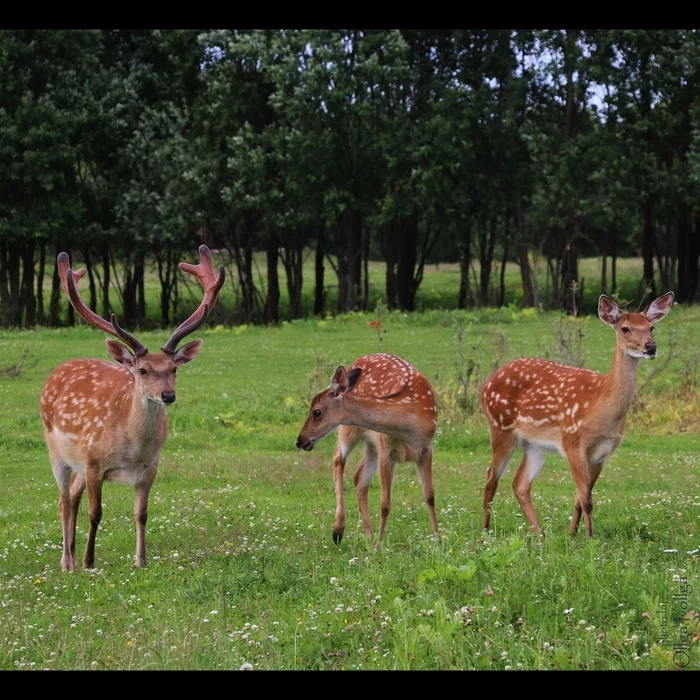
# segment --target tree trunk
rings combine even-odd
[[[35,320],[34,272],[35,274],[34,261],[34,240],[28,240],[25,245],[23,256],[23,271],[21,287],[21,296],[20,313],[17,324],[21,324],[22,314],[24,311],[25,323],[25,327],[30,328],[34,326]]]
[[[59,315],[60,295],[61,285],[58,267],[58,265],[54,263],[52,278],[52,287],[49,305],[49,314],[48,325],[54,327],[58,325]],[[55,258],[61,252],[60,248],[57,248]]]
[[[263,322],[277,324],[279,321],[279,306],[280,294],[278,268],[278,260],[279,254],[277,238],[272,236],[267,243],[266,257],[267,265],[267,290],[266,301],[263,316]]]
[[[2,325],[7,328],[17,325],[20,307],[19,290],[19,255],[17,251],[17,244],[13,242],[0,242],[0,305],[2,309]]]
[[[300,247],[296,248],[284,248],[283,262],[285,269],[289,301],[289,315],[290,319],[296,319],[301,318],[301,295],[303,280],[302,272],[303,256],[303,249]]]
[[[654,276],[654,265],[653,261],[654,247],[653,214],[653,201],[651,196],[647,196],[644,205],[643,247],[643,266],[645,287],[651,291],[651,299],[656,298],[656,288]]]
[[[384,248],[384,254],[386,262],[386,285],[387,305],[390,310],[398,308],[398,282],[396,273],[397,257],[397,247],[398,243],[393,226],[384,230],[385,243]]]
[[[89,249],[86,247],[83,252],[87,273],[89,285],[89,308],[95,313],[97,309],[97,302],[96,287],[92,262],[89,253]]]
[[[46,242],[42,240],[40,244],[39,257],[39,269],[37,275],[37,323],[43,325],[45,321],[44,308],[44,302],[43,285],[45,273],[46,253]]]
[[[20,279],[21,266],[20,262],[21,258],[19,247],[17,244],[13,244],[10,249],[8,260],[10,299],[10,326],[18,326],[21,321],[21,312],[22,308],[21,299],[21,277]]]
[[[514,211],[516,234],[516,250],[520,267],[522,284],[524,297],[523,304],[526,308],[535,306],[535,297],[532,278],[532,271],[529,262],[529,253],[528,246],[525,239],[525,231],[524,210],[522,198],[518,195],[515,199],[515,207]]]
[[[105,243],[102,253],[103,274],[102,281],[103,308],[102,313],[103,318],[108,319],[111,317],[111,308],[109,296],[110,282],[110,265],[109,246]]]
[[[137,313],[136,305],[136,285],[135,274],[131,252],[128,250],[124,260],[124,266],[123,301],[123,317],[125,326],[132,327],[135,325]]]
[[[482,306],[487,306],[489,301],[489,288],[491,272],[491,266],[493,260],[496,236],[496,218],[492,217],[488,236],[484,231],[480,236],[480,299]]]
[[[361,253],[361,219],[354,213],[352,216],[346,216],[336,225],[336,234],[338,261],[336,272],[338,277],[338,309],[340,313],[356,310],[357,302],[357,293],[360,288],[360,280],[359,276],[361,271],[360,259]]]
[[[318,229],[315,256],[315,289],[314,314],[320,316],[324,316],[325,306],[324,271],[325,241],[325,233],[322,223]]]
[[[458,308],[463,309],[467,308],[470,288],[469,273],[471,258],[471,224],[466,222],[462,237],[460,263],[460,284],[458,302]]]
[[[508,250],[510,235],[506,233],[504,248],[501,267],[500,278],[500,290],[499,307],[503,307],[505,304],[505,276],[508,254]]]
[[[562,259],[561,271],[560,306],[569,313],[574,313],[574,307],[580,308],[579,290],[574,291],[574,285],[579,285],[578,259],[578,252],[574,243],[568,243],[565,248]]]
[[[134,272],[137,296],[136,310],[137,320],[138,324],[142,324],[145,320],[146,316],[145,288],[145,255],[143,251],[139,251],[136,255]]]
[[[252,244],[251,239],[242,222],[237,222],[234,227],[234,243],[228,242],[229,250],[233,253],[236,263],[241,293],[241,300],[244,323],[250,323],[253,317],[256,299],[255,295],[256,291],[252,271]]]
[[[676,300],[681,303],[692,302],[696,290],[692,288],[693,280],[692,269],[697,268],[698,260],[693,260],[691,252],[691,241],[697,234],[693,229],[689,216],[687,204],[680,204],[679,220],[676,232],[676,247],[678,258],[677,287]]]
[[[362,231],[363,242],[362,251],[364,280],[363,295],[363,303],[362,308],[366,311],[369,306],[370,285],[369,278],[369,269],[368,269],[370,250],[370,233],[366,226],[363,226]]]
[[[172,244],[167,244],[164,251],[159,245],[155,251],[155,257],[157,270],[161,288],[160,300],[161,322],[161,326],[164,328],[168,327],[170,320],[170,310],[172,294],[177,280],[177,268],[175,262],[175,257]]]
[[[412,216],[403,223],[398,251],[397,281],[398,305],[401,310],[410,311],[415,310],[415,296],[416,292],[415,273],[417,258],[418,236],[418,221],[416,216]]]

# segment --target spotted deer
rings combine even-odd
[[[49,377],[41,394],[40,408],[51,465],[60,492],[59,509],[63,538],[61,565],[63,571],[74,571],[76,567],[75,552],[76,520],[83,492],[88,489],[89,532],[82,567],[90,570],[94,564],[95,538],[102,514],[101,496],[104,481],[123,482],[135,487],[134,513],[137,533],[135,565],[146,566],[145,533],[149,493],[157,473],[159,455],[168,433],[168,415],[165,407],[176,401],[175,378],[177,368],[192,361],[201,350],[202,340],[194,340],[177,349],[180,341],[203,324],[214,305],[225,278],[224,266],[219,267],[219,275],[215,277],[210,250],[202,244],[199,265],[179,263],[182,270],[197,277],[204,289],[204,299],[196,311],[176,329],[159,353],[150,353],[136,338],[120,328],[113,313],[109,323],[88,308],[78,293],[77,284],[87,270],[71,270],[67,253],[60,253],[57,262],[63,288],[76,312],[89,324],[123,341],[105,340],[108,351],[117,364],[99,359],[74,359],[61,364]]]
[[[339,365],[332,378],[330,388],[314,396],[308,415],[296,442],[297,447],[310,452],[318,441],[339,427],[333,462],[333,471],[337,506],[333,535],[334,543],[340,544],[345,528],[345,514],[343,480],[345,464],[353,448],[360,442],[364,442],[364,456],[353,478],[365,535],[372,540],[368,501],[369,484],[374,473],[379,470],[381,501],[379,543],[383,542],[387,520],[391,507],[391,495],[395,463],[416,462],[433,531],[438,532],[432,481],[432,444],[437,424],[437,404],[431,384],[417,369],[398,357],[382,353],[360,357],[347,369]]]
[[[652,337],[653,327],[670,312],[674,296],[671,291],[657,299],[643,313],[622,313],[614,300],[601,294],[598,310],[599,318],[616,331],[616,347],[611,372],[605,374],[540,359],[516,359],[495,372],[485,383],[480,396],[482,408],[489,420],[492,452],[483,499],[484,514],[483,527],[488,530],[490,522],[490,508],[500,479],[507,469],[516,447],[521,444],[524,453],[513,483],[514,492],[531,527],[538,532],[542,532],[530,495],[532,482],[539,473],[548,452],[558,452],[568,460],[576,489],[574,510],[569,533],[575,536],[583,512],[587,536],[592,537],[592,491],[606,460],[621,442],[626,424],[626,415],[636,394],[640,359],[656,358],[657,346]]]

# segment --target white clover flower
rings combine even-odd
[[[239,670],[244,671],[248,671],[253,670],[253,666],[250,663],[246,662],[241,665]]]

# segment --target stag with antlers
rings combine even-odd
[[[107,350],[117,364],[100,359],[76,359],[63,363],[49,376],[41,395],[40,408],[51,465],[60,492],[59,507],[63,538],[61,566],[64,571],[76,570],[75,549],[76,520],[83,492],[88,492],[89,530],[83,561],[84,569],[93,569],[96,532],[102,516],[101,496],[104,481],[123,482],[135,487],[134,514],[137,534],[135,564],[142,567],[146,565],[145,534],[149,493],[157,473],[159,456],[168,432],[167,406],[175,401],[175,375],[178,367],[192,361],[201,350],[202,340],[195,340],[177,348],[182,339],[201,327],[215,303],[225,280],[224,266],[215,276],[210,250],[202,244],[199,265],[180,263],[181,270],[197,277],[204,290],[204,299],[196,311],[176,329],[159,353],[151,353],[133,336],[121,328],[113,314],[109,323],[87,307],[78,293],[77,283],[86,273],[85,269],[72,271],[67,253],[60,253],[57,261],[63,288],[76,312],[89,324],[123,341],[106,339]]]

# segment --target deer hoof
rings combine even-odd
[[[336,545],[338,545],[341,543],[343,536],[343,532],[336,532],[334,529],[333,534],[333,540]]]

